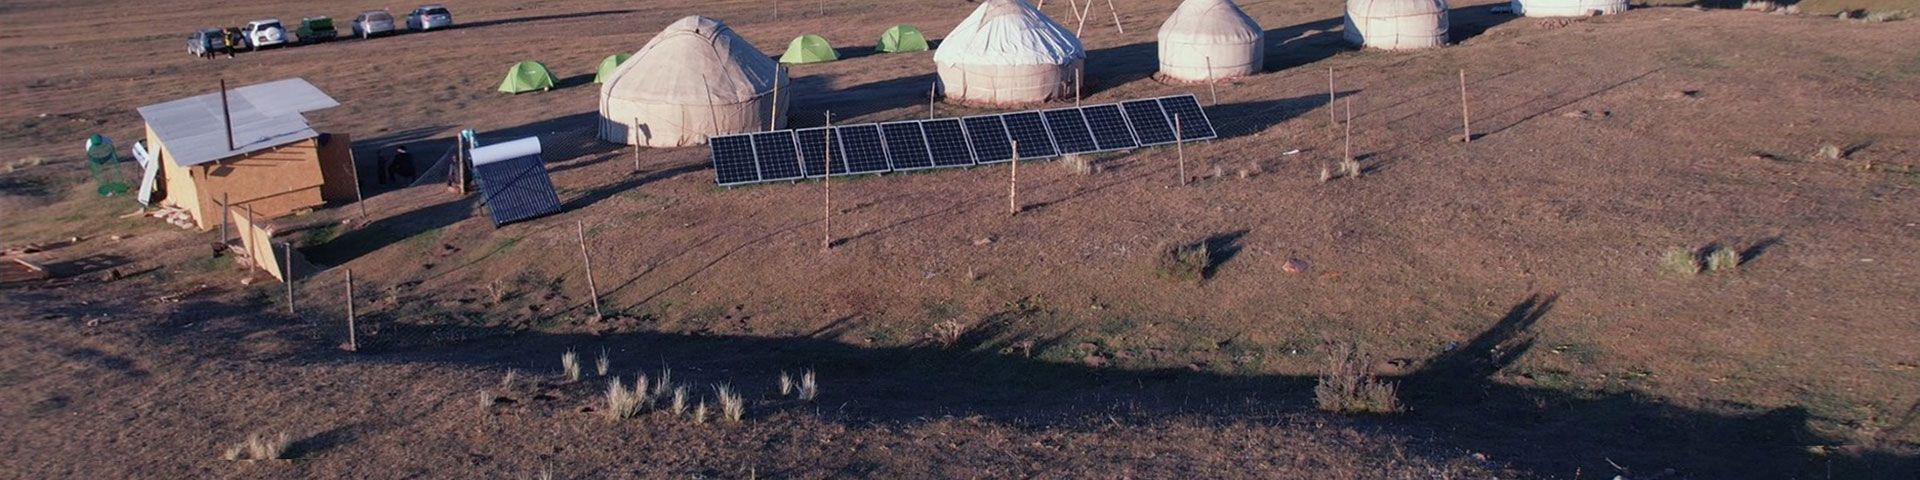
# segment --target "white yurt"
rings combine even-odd
[[[1510,4],[1513,14],[1531,17],[1564,17],[1587,16],[1606,14],[1617,14],[1627,11],[1630,3],[1626,0],[1511,0]]]
[[[1350,42],[1360,46],[1390,50],[1405,50],[1442,47],[1448,42],[1448,6],[1445,0],[1348,0],[1344,36]]]
[[[777,80],[784,89],[788,80],[780,75],[777,63],[716,19],[691,15],[669,25],[611,74],[600,89],[600,138],[608,142],[664,147],[704,144],[708,136],[784,128],[784,120],[773,118]],[[779,112],[784,114],[790,97],[783,91],[778,96]]]
[[[1075,80],[1083,66],[1085,52],[1081,43],[1072,33],[1023,0],[986,0],[940,42],[934,56],[939,79],[947,101],[970,104],[1011,105],[1034,103],[1073,96]]]
[[[1262,71],[1265,55],[1264,30],[1230,0],[1184,0],[1158,31],[1158,51],[1161,78],[1176,81],[1208,81],[1254,74]]]

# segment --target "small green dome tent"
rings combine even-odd
[[[828,42],[823,38],[817,35],[808,34],[795,38],[791,43],[784,55],[780,58],[779,62],[791,64],[826,62],[838,60],[837,54]]]
[[[600,62],[593,82],[596,84],[604,83],[606,79],[610,78],[619,65],[627,61],[633,55],[630,53],[618,53],[607,57]]]
[[[535,61],[522,61],[512,66],[498,89],[498,91],[515,94],[538,90],[548,90],[555,86],[555,80],[548,68],[543,64]]]
[[[892,53],[925,51],[929,50],[929,46],[925,38],[919,29],[912,25],[895,25],[882,33],[878,43],[877,50],[881,52],[888,52]]]

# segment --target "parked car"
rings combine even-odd
[[[300,25],[295,32],[298,42],[302,44],[318,43],[332,40],[337,37],[337,32],[331,19],[325,16],[303,18]]]
[[[395,23],[391,14],[384,10],[370,10],[362,12],[354,18],[351,28],[353,35],[364,39],[379,35],[392,34],[395,30]]]
[[[249,48],[257,49],[285,44],[287,39],[285,30],[280,21],[276,19],[267,19],[250,22],[243,29],[244,37]]]
[[[420,6],[408,14],[406,22],[410,29],[417,32],[438,29],[452,28],[453,24],[450,12],[439,4]]]
[[[190,54],[204,58],[210,58],[227,51],[224,39],[225,30],[217,28],[199,29],[191,35],[187,41],[187,50]]]

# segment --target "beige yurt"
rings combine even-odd
[[[787,82],[776,63],[718,20],[700,16],[688,16],[669,25],[612,73],[600,89],[600,138],[609,142],[664,147],[704,144],[709,136],[783,128],[786,122],[774,117],[776,100],[779,104],[778,112],[784,115],[789,99],[785,91],[776,95],[776,81],[784,88]]]
[[[1365,47],[1393,50],[1405,50],[1442,47],[1448,42],[1448,6],[1445,0],[1348,0],[1344,36],[1349,42]]]
[[[934,56],[938,74],[947,101],[971,104],[1004,105],[1028,104],[1072,96],[1085,58],[1085,51],[1077,37],[1023,0],[985,0],[940,42]]]
[[[1162,79],[1178,81],[1208,81],[1254,74],[1263,69],[1265,31],[1230,0],[1185,0],[1158,31],[1158,54]]]
[[[1629,9],[1628,0],[1511,0],[1510,5],[1514,14],[1530,17],[1567,17],[1622,13]]]

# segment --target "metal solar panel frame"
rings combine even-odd
[[[1020,140],[1013,134],[1016,129],[1014,124],[1016,116],[1032,115],[1038,122],[1039,131],[1045,136],[1045,154],[1030,154],[1035,151],[1030,147],[1022,150],[1030,153],[1020,155],[1020,159],[1024,160],[1056,157],[1060,155],[1058,147],[1046,122],[1045,116],[1039,111],[1021,111],[1001,115],[1003,123],[1007,128],[1010,142]]]
[[[826,131],[830,128],[825,126],[794,130],[794,136],[798,155],[805,178],[820,178],[825,176],[824,157],[830,157],[835,161],[831,173],[837,176],[847,173],[848,165],[846,160],[841,154],[843,148],[838,146],[838,132],[833,132],[823,139],[823,150],[816,155],[808,151],[809,144],[803,139],[803,135]],[[836,144],[832,149],[824,149],[827,141]]]
[[[521,157],[474,165],[475,180],[481,191],[489,216],[495,227],[554,214],[564,209],[540,155],[535,154]]]
[[[964,168],[974,166],[976,157],[963,122],[959,117],[950,117],[930,120],[920,121],[925,141],[928,147],[930,157],[936,168]],[[946,152],[949,153],[964,153],[965,163],[942,163],[940,154],[936,150],[936,137],[934,127],[945,128],[949,126],[953,129],[952,133],[958,136],[957,140],[959,152]],[[953,146],[943,143],[948,149]]]
[[[1067,107],[1040,111],[1054,140],[1057,153],[1062,156],[1066,155],[1094,153],[1105,151],[1099,148],[1098,144],[1094,139],[1092,131],[1079,107]],[[1084,133],[1091,149],[1077,150],[1070,150],[1067,145],[1063,144],[1063,138],[1075,133],[1074,130]],[[1054,112],[1069,112],[1079,118],[1079,128],[1075,129],[1073,125],[1056,125],[1054,118],[1048,118],[1048,114]]]
[[[889,160],[893,171],[913,171],[940,168],[933,163],[930,148],[927,144],[925,131],[919,121],[897,121],[880,123],[883,142],[887,147]],[[919,133],[919,144],[922,153],[926,155],[927,166],[901,167],[901,156],[910,152],[896,152],[893,145],[892,136],[887,134],[886,127],[890,125],[901,125],[910,123],[915,131]]]
[[[850,175],[875,174],[881,174],[893,170],[891,158],[887,153],[883,130],[876,124],[870,123],[835,127],[835,133],[832,140],[840,147],[836,152],[846,152],[847,164],[849,169],[846,173]],[[877,149],[879,168],[875,169],[858,169],[851,158],[855,149],[849,144],[847,132],[854,130],[871,130]]]
[[[991,114],[966,117],[962,118],[962,125],[968,136],[969,144],[974,150],[976,164],[982,165],[1010,161],[1012,156],[1011,147],[1012,138],[1010,130],[1006,124],[1002,115]],[[990,141],[997,136],[990,132],[977,132],[972,122],[976,120],[989,121],[998,126],[998,139],[1008,148],[1004,159],[987,152],[982,150],[981,141]]]
[[[1132,126],[1129,122],[1123,108],[1118,104],[1099,104],[1080,107],[1083,119],[1087,124],[1097,146],[1103,151],[1122,151],[1140,148],[1140,143]],[[1109,108],[1119,121],[1118,132],[1108,132],[1124,134],[1124,138],[1116,139],[1125,142],[1120,145],[1109,145],[1101,141],[1101,135],[1102,129],[1095,127],[1094,116],[1089,112],[1098,111],[1104,112]]]
[[[793,181],[806,178],[802,162],[800,146],[797,141],[796,130],[776,130],[778,131],[756,132],[751,135],[755,153],[755,160],[759,171],[761,183],[783,181]],[[777,150],[783,143],[792,151],[791,165],[786,158],[768,158],[768,155],[774,154]],[[775,175],[791,170],[792,176],[769,177],[770,172]],[[761,138],[771,138],[767,142],[766,148],[763,148]]]
[[[1171,144],[1176,142],[1171,121],[1166,115],[1163,108],[1157,98],[1131,100],[1120,103],[1121,109],[1141,146],[1146,147]],[[1141,131],[1143,127],[1141,120],[1152,121],[1157,120],[1157,127],[1165,130],[1165,140],[1148,141],[1149,135]],[[1146,105],[1152,108],[1152,117],[1141,119],[1135,119],[1135,113],[1128,107],[1134,104]],[[1150,127],[1156,125],[1145,125]]]
[[[1195,127],[1186,116],[1180,115],[1181,132],[1180,141],[1185,142],[1190,141],[1211,140],[1218,137],[1218,133],[1195,96],[1191,94],[1162,97],[1155,99],[1161,104],[1164,114],[1169,117],[1169,122],[1173,122],[1175,116],[1180,114],[1170,105],[1191,103],[1197,116],[1202,122]],[[1199,127],[1205,130],[1199,135],[1186,135],[1188,131]]]
[[[734,134],[736,135],[714,136],[709,139],[710,158],[715,170],[717,186],[727,187],[757,183],[761,182],[760,177],[758,157],[751,140],[751,134]],[[735,182],[726,182],[721,175],[720,158],[720,152],[712,147],[718,142],[736,139],[745,140],[750,163],[754,170],[753,179]]]

